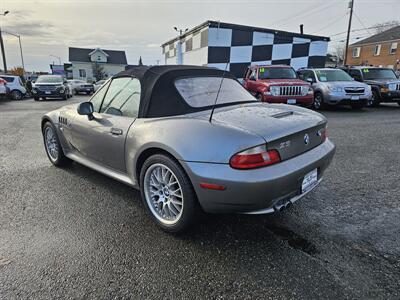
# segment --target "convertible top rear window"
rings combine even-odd
[[[254,97],[245,90],[240,83],[233,79],[229,78],[224,78],[221,85],[221,82],[222,77],[212,76],[201,76],[199,77],[180,78],[175,81],[175,85],[179,93],[189,106],[196,108],[205,107],[214,105],[220,85],[221,89],[217,100],[217,104],[224,104],[257,101]]]

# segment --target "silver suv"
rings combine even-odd
[[[371,87],[366,84],[354,81],[347,73],[340,69],[324,68],[319,68],[317,69],[302,69],[298,70],[299,77],[304,80],[311,83],[314,93],[314,103],[313,105],[315,109],[322,109],[328,105],[349,105],[354,109],[361,109],[371,101],[372,96]]]

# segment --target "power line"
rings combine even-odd
[[[354,15],[358,21],[362,26],[363,28],[367,30],[369,34],[371,34],[364,24],[355,12],[354,11]]]
[[[315,34],[320,32],[329,27],[333,25],[337,22],[344,18],[347,14],[346,12],[344,15],[340,16],[340,17],[333,20],[334,21],[327,24],[327,25],[321,28],[317,31],[310,34]]]
[[[275,23],[274,22],[274,26],[284,26],[290,23],[295,19],[302,17],[308,16],[312,14],[316,13],[324,9],[326,9],[336,4],[337,3],[328,3],[326,6],[326,3],[319,7],[318,6],[310,10],[309,8],[306,10],[302,10],[301,12],[293,14],[289,16],[287,16],[283,19]],[[288,23],[287,20],[290,20]],[[282,22],[283,20],[283,24]]]

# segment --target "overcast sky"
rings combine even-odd
[[[3,30],[21,35],[26,69],[48,71],[50,63],[59,61],[49,55],[61,56],[62,62],[68,61],[68,47],[98,47],[114,50],[126,50],[129,64],[137,64],[140,55],[145,64],[156,64],[158,59],[163,64],[160,45],[176,35],[172,27],[191,28],[207,20],[218,20],[225,22],[298,32],[300,23],[304,24],[305,33],[328,36],[333,37],[331,44],[344,39],[346,34],[336,35],[347,30],[348,17],[348,0],[301,0],[297,1],[273,0],[201,0],[166,0],[162,1],[148,0],[31,0],[0,0],[0,13],[9,9],[10,13],[6,17],[0,16],[0,25]],[[353,29],[361,29],[382,22],[400,19],[400,0],[355,0],[355,16],[353,20]],[[17,38],[4,35],[8,67],[21,65]],[[368,35],[368,30],[353,32],[353,37],[364,37]]]

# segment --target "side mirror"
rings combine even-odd
[[[256,81],[256,78],[253,76],[251,76],[250,75],[249,80],[254,81]]]
[[[77,109],[78,114],[81,115],[87,115],[89,120],[93,120],[94,118],[93,114],[94,110],[93,105],[91,102],[83,102],[81,103],[80,103]]]
[[[312,78],[308,78],[305,80],[311,84],[315,83],[314,82]]]

